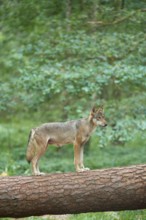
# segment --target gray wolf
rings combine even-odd
[[[74,163],[76,171],[79,172],[89,170],[89,168],[84,167],[83,159],[83,155],[84,145],[88,140],[91,135],[95,130],[97,126],[101,126],[103,127],[107,126],[107,123],[104,116],[103,108],[101,107],[97,108],[93,107],[90,112],[89,116],[86,118],[64,122],[59,122],[47,123],[43,124],[38,127],[32,129],[30,133],[27,150],[26,157],[27,161],[31,163],[32,165],[32,171],[34,175],[42,175],[44,174],[39,171],[39,160],[42,155],[46,152],[48,145],[52,145],[61,146],[70,143],[74,145]]]

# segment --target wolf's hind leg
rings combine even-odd
[[[44,172],[40,172],[40,170],[39,170],[39,159],[36,164],[37,175],[45,175],[45,173]],[[40,158],[39,158],[40,159]]]
[[[40,139],[37,139],[36,142],[35,149],[35,153],[33,158],[31,162],[32,162],[32,171],[34,175],[44,175],[44,173],[41,173],[39,169],[39,161],[42,155],[44,155],[44,152],[45,154],[47,148],[47,144]]]
[[[32,164],[32,171],[33,175],[39,175],[38,162],[39,159],[38,156],[34,156],[31,162]]]
[[[35,175],[45,175],[45,173],[40,172],[39,167],[39,163],[40,157],[44,154],[46,150],[40,153],[36,152],[39,154],[36,154],[32,160],[32,173]]]

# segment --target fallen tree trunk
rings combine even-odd
[[[2,177],[0,179],[0,217],[18,217],[37,216],[47,214],[64,214],[81,213],[102,211],[133,210],[146,208],[146,165],[137,165],[128,167],[107,169],[90,171],[79,173],[52,174],[44,176],[24,176]]]

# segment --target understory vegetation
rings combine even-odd
[[[85,147],[85,164],[92,169],[96,169],[145,163],[146,133],[146,4],[145,0],[126,0],[87,0],[56,0],[52,1],[42,0],[2,0],[0,4],[1,25],[0,36],[1,49],[0,64],[0,147],[1,152],[0,163],[0,175],[31,175],[30,167],[25,158],[26,148],[30,129],[46,122],[70,120],[88,116],[90,110],[94,103],[98,106],[103,105],[108,124],[106,128],[98,128]],[[74,172],[73,157],[73,147],[70,145],[59,148],[50,146],[40,163],[40,167],[43,172]],[[146,211],[142,211],[113,212],[90,214],[85,214],[69,216],[70,220],[92,219],[107,220],[146,220]],[[38,219],[31,217],[27,219]]]

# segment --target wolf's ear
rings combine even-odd
[[[95,105],[94,105],[91,110],[92,113],[95,113],[96,112],[96,108]]]
[[[95,112],[96,110],[94,105],[91,109],[89,116],[89,121],[90,121],[94,118]]]
[[[90,112],[90,117],[92,118],[96,112],[96,108],[97,107],[93,106]]]
[[[98,112],[103,113],[104,113],[104,108],[102,104],[98,109]]]

